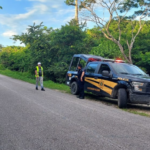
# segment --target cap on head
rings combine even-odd
[[[78,64],[78,67],[82,68],[82,65],[80,64]]]
[[[38,62],[38,65],[41,65],[41,62]]]

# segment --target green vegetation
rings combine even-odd
[[[11,38],[15,41],[19,41],[26,46],[25,47],[13,46],[3,47],[0,43],[0,69],[8,69],[12,71],[17,71],[20,73],[24,73],[28,72],[29,74],[34,76],[35,67],[40,60],[44,69],[44,75],[46,81],[50,80],[56,83],[65,83],[65,79],[68,68],[73,55],[81,53],[98,55],[107,58],[121,58],[140,67],[150,75],[150,45],[149,47],[150,39],[150,21],[135,21],[135,17],[139,17],[143,14],[144,16],[148,14],[146,13],[141,13],[147,11],[146,6],[150,3],[145,3],[145,1],[138,1],[130,0],[122,4],[115,10],[115,6],[110,7],[109,13],[112,12],[112,14],[107,14],[112,16],[109,21],[107,20],[103,25],[100,21],[95,28],[89,29],[86,28],[85,24],[79,24],[78,19],[78,8],[83,11],[88,8],[92,11],[94,10],[90,8],[94,5],[101,6],[105,9],[109,8],[104,6],[107,5],[104,0],[97,5],[95,0],[65,0],[66,5],[72,5],[76,7],[76,15],[75,20],[72,20],[67,24],[58,29],[54,29],[49,27],[44,26],[43,23],[30,25],[27,29],[27,32],[20,35],[16,35]],[[125,12],[130,10],[134,8],[133,15],[127,17]],[[114,1],[114,3],[119,5],[121,1]],[[120,16],[116,15],[118,10]],[[93,13],[97,16],[97,12]],[[2,9],[1,5],[0,9]],[[102,25],[98,25],[99,23]]]
[[[27,72],[30,74],[34,75],[35,68],[38,61],[42,62],[44,69],[45,80],[51,80],[58,83],[65,83],[65,79],[68,68],[73,55],[81,53],[98,55],[107,58],[113,58],[111,59],[120,58],[124,58],[120,51],[117,45],[111,41],[105,38],[101,31],[96,27],[92,29],[85,29],[85,25],[77,25],[75,21],[73,20],[67,24],[59,29],[55,29],[49,28],[49,29],[41,24],[37,25],[29,26],[28,32],[21,35],[15,35],[12,40],[19,40],[26,45],[25,47],[13,46],[4,47],[0,46],[0,69],[6,68],[13,71],[17,71],[22,73]],[[137,65],[150,74],[150,53],[149,51],[150,47],[149,45],[150,41],[149,36],[150,38],[150,21],[147,21],[144,26],[139,35],[136,39],[132,52],[133,64]],[[125,50],[126,48],[125,39],[127,38],[127,34],[122,40],[122,44]],[[117,24],[115,20],[111,26],[111,30],[117,28]],[[126,33],[126,28],[130,28],[129,21],[125,23],[124,34]],[[115,37],[115,29],[114,31],[114,35]],[[124,52],[128,53],[128,50]]]
[[[2,48],[2,50],[0,54],[1,61],[0,59],[1,66],[2,64],[4,68],[8,68],[8,69],[22,72],[26,72],[29,71],[30,62],[31,58],[30,52],[28,48],[29,47],[21,47],[13,46],[9,46],[5,48]]]
[[[147,117],[150,117],[150,114],[144,113],[146,112],[141,112],[137,110],[125,109],[123,109],[124,111],[135,114]]]
[[[34,74],[35,67],[39,61],[42,62],[42,65],[44,68],[45,79],[49,80],[49,79],[55,82],[64,83],[65,81],[66,72],[67,72],[69,65],[73,55],[76,53],[76,54],[83,53],[89,53],[92,47],[95,46],[95,40],[94,42],[92,38],[89,38],[89,36],[83,28],[85,26],[78,26],[73,22],[75,21],[71,21],[71,22],[60,28],[62,29],[55,29],[49,28],[49,29],[41,24],[37,25],[29,26],[28,31],[27,33],[23,33],[22,35],[15,35],[13,39],[15,41],[19,40],[26,45],[26,47],[22,49],[22,53],[21,55],[20,50],[15,50],[11,46],[12,52],[9,51],[11,50],[5,50],[9,48],[8,47],[2,51],[0,55],[1,61],[2,64],[7,68],[17,71],[28,71],[33,74]],[[18,62],[22,66],[18,67]],[[18,58],[19,54],[22,58],[19,58]],[[26,67],[25,65],[27,65],[27,69]],[[17,65],[16,67],[14,66]]]
[[[31,75],[31,74],[27,72],[23,72],[13,71],[7,69],[5,70],[6,69],[1,70],[0,68],[0,74],[4,75],[17,79],[27,82],[34,84],[35,84],[35,79],[34,75]],[[70,93],[70,90],[68,86],[64,84],[54,83],[53,81],[47,80],[48,81],[44,81],[44,87],[52,89],[59,90],[65,92]]]
[[[99,30],[107,40],[109,40],[116,45],[123,57],[128,63],[133,64],[132,53],[133,47],[135,43],[137,37],[141,31],[145,24],[145,19],[150,16],[149,10],[148,8],[150,4],[150,2],[145,0],[138,0],[140,1],[134,0],[121,1],[115,0],[110,0],[109,2],[104,0],[100,1],[92,0],[64,0],[67,5],[75,6],[76,13],[76,19],[77,21],[78,11],[78,6],[80,11],[82,11],[81,15],[83,19],[87,21],[94,22]],[[104,47],[102,46],[100,45],[100,47]],[[98,10],[103,10],[101,11]]]

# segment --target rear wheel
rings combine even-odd
[[[73,81],[71,84],[71,92],[73,95],[77,95],[78,93],[78,85],[76,81]]]
[[[124,88],[120,88],[118,91],[118,107],[121,108],[126,108],[127,106],[127,93],[125,89]]]

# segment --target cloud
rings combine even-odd
[[[27,12],[27,13],[15,15],[14,20],[26,19],[30,17],[30,16],[36,12],[35,8],[34,10]]]
[[[42,4],[38,5],[35,5],[33,8],[34,11],[37,11],[42,14],[46,13],[49,9],[46,5]]]
[[[7,31],[2,34],[4,37],[10,37],[17,34],[17,32],[11,31]]]
[[[74,17],[74,7],[70,7],[65,5],[64,2],[64,0],[28,0],[28,3],[31,5],[27,5],[30,7],[24,7],[20,2],[20,6],[22,9],[21,13],[18,13],[18,11],[16,11],[16,14],[0,14],[0,26],[1,30],[0,32],[0,36],[1,40],[3,37],[5,40],[2,41],[6,41],[6,37],[7,38],[12,36],[13,35],[20,34],[26,32],[26,28],[28,28],[28,25],[32,25],[35,21],[36,24],[42,23],[41,22],[48,27],[59,28],[63,25],[65,24]],[[8,40],[9,42],[10,44],[10,40]],[[46,3],[41,3],[44,2]]]
[[[10,27],[12,28],[17,26],[25,22],[27,22],[33,19],[34,18],[38,18],[39,15],[42,14],[46,13],[48,11],[48,7],[45,5],[34,5],[33,7],[27,10],[28,12],[20,14],[16,14],[10,15],[12,14],[5,14],[7,15],[0,14],[0,23],[1,25],[5,25]]]

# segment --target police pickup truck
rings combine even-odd
[[[114,99],[118,99],[118,106],[119,108],[123,108],[127,107],[127,103],[144,104],[150,104],[150,77],[144,72],[139,68],[137,66],[126,63],[121,60],[115,60],[107,59],[97,56],[81,54],[77,54],[73,56],[66,78],[66,83],[71,89],[71,93],[75,95],[78,94],[78,85],[77,70],[77,66],[79,63],[83,66],[85,66],[85,85],[84,90],[88,92],[92,92],[92,93],[97,95],[106,97],[110,97]]]

